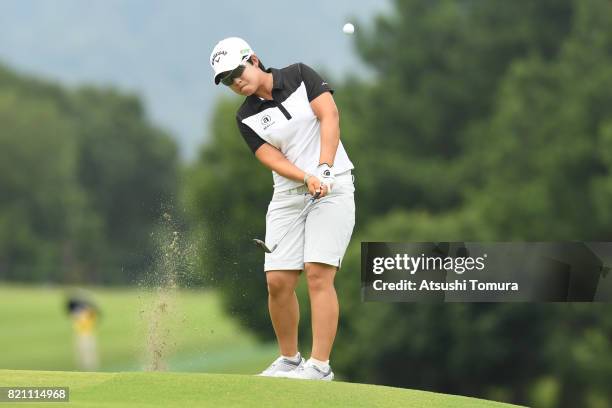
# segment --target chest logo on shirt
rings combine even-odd
[[[264,130],[268,128],[274,124],[276,122],[272,121],[272,120],[271,116],[266,114],[261,119],[261,124]]]

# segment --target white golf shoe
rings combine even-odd
[[[335,378],[330,366],[326,371],[321,369],[310,361],[308,361],[296,369],[286,374],[286,378],[301,379],[316,380],[331,381]]]
[[[261,372],[258,376],[273,377],[287,377],[291,373],[303,366],[305,362],[304,358],[298,352],[298,357],[297,361],[294,361],[285,357],[281,356],[274,361],[268,368]]]

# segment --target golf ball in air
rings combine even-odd
[[[350,23],[346,23],[343,27],[343,32],[346,34],[353,34],[355,29],[353,24]]]

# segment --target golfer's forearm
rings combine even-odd
[[[323,118],[320,122],[321,144],[319,164],[326,163],[331,166],[333,166],[340,138],[339,118],[336,112],[335,116],[331,114]]]
[[[264,144],[255,153],[259,161],[266,167],[282,176],[299,182],[303,182],[305,174],[306,173],[292,163],[277,149],[268,144]]]
[[[276,161],[270,168],[277,173],[282,176],[293,180],[299,182],[303,183],[305,172],[300,169],[284,157]]]

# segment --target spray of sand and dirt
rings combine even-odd
[[[186,322],[177,306],[177,291],[180,286],[188,286],[194,270],[196,247],[180,229],[170,213],[164,212],[159,227],[152,235],[156,248],[156,255],[150,271],[140,283],[142,294],[141,298],[140,317],[141,330],[144,334],[144,369],[148,371],[163,371],[167,369],[167,360],[176,347],[176,340],[174,334],[180,324]]]

